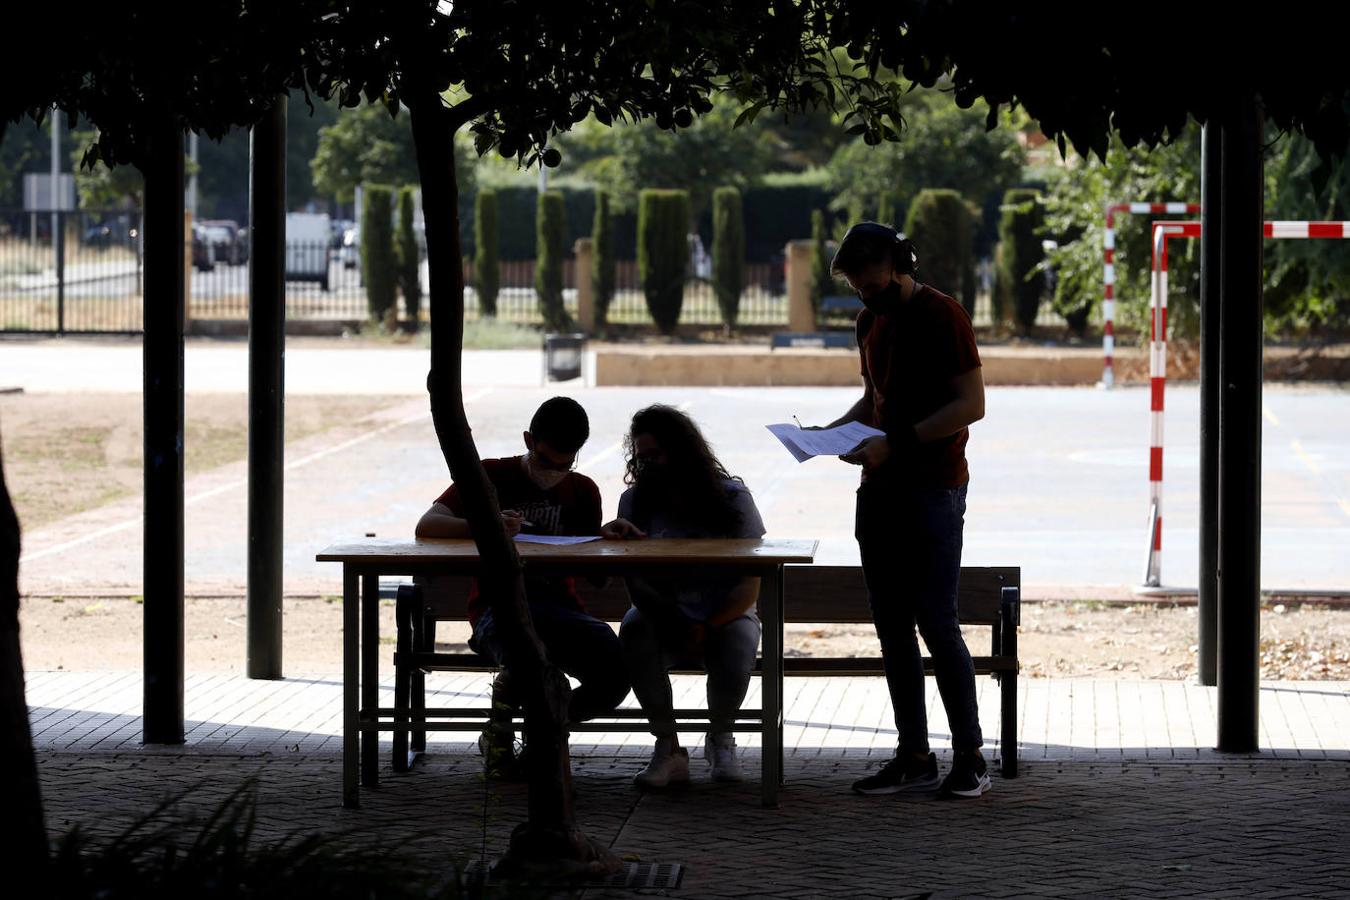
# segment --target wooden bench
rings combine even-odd
[[[395,771],[406,771],[413,756],[425,751],[426,732],[416,726],[426,721],[425,674],[431,671],[483,671],[495,668],[476,654],[439,653],[434,650],[436,621],[465,621],[469,578],[444,578],[435,596],[412,584],[399,587],[396,604],[395,720],[409,723],[409,731],[394,730],[393,762]],[[1020,568],[962,568],[957,608],[961,624],[991,627],[990,655],[973,657],[976,674],[993,676],[1000,684],[1000,762],[1003,778],[1017,777],[1017,629],[1020,622]],[[786,622],[820,624],[870,624],[872,620],[860,566],[788,566],[784,570],[784,609]],[[855,675],[885,675],[881,657],[785,657],[783,674],[802,676]],[[613,579],[601,590],[578,578],[578,590],[590,614],[608,622],[619,622],[631,605],[622,579]],[[646,731],[648,726],[640,709],[620,709],[598,720],[571,726],[578,731]],[[469,720],[452,727],[462,730],[479,730],[487,720],[488,708],[439,711]],[[683,709],[675,711],[680,722],[702,722],[688,730],[707,730],[707,710]],[[925,658],[925,673],[933,673],[932,660]]]
[[[852,349],[856,349],[856,339],[854,331],[830,331],[828,332],[776,332],[771,337],[771,350],[787,348]]]
[[[850,312],[855,313],[863,308],[860,298],[851,294],[822,296],[819,309],[821,313],[825,314]]]

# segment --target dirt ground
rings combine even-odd
[[[1135,678],[1190,679],[1196,676],[1196,613],[1194,607],[1116,606],[1090,602],[1026,603],[1018,639],[1024,674],[1030,677],[1093,676]],[[141,668],[141,605],[138,599],[28,597],[21,606],[21,634],[25,666],[33,670],[132,670]],[[1350,608],[1281,604],[1262,610],[1262,677],[1293,680],[1350,680]],[[189,671],[244,672],[246,605],[243,598],[189,598],[186,607],[186,664]],[[341,669],[341,605],[337,597],[288,599],[284,606],[284,663],[287,673],[335,672]],[[788,655],[875,655],[878,651],[871,626],[788,626]],[[438,631],[439,650],[466,653],[467,625],[443,622]],[[392,655],[394,638],[393,601],[382,601],[381,639]],[[967,641],[976,655],[987,653],[988,628],[974,628],[967,631]]]
[[[142,490],[142,398],[131,394],[41,394],[19,393],[0,395],[0,430],[6,479],[24,529],[32,529]],[[188,476],[245,458],[247,451],[247,395],[188,394],[185,403],[185,468]],[[300,396],[286,400],[286,439],[290,442],[364,416],[407,398]]]
[[[0,427],[7,480],[24,526],[31,529],[141,490],[141,397],[134,395],[0,394]],[[1024,673],[1031,677],[1095,676],[1188,679],[1196,673],[1196,614],[1195,607],[1077,601],[1026,603],[1019,637]],[[142,606],[135,597],[91,598],[36,596],[23,599],[21,617],[24,659],[30,669],[140,669]],[[1267,606],[1262,615],[1262,676],[1273,679],[1350,680],[1350,608],[1288,603]],[[246,396],[190,394],[187,399],[186,467],[190,475],[246,457]],[[190,671],[244,671],[245,605],[243,598],[188,598],[186,663]],[[338,598],[298,597],[285,601],[285,668],[290,673],[338,671],[341,667],[341,613]],[[287,440],[296,440],[407,399],[373,397],[295,397],[287,402]],[[878,651],[871,626],[789,626],[787,653],[802,655],[875,655]],[[443,624],[439,633],[443,643],[463,649],[467,631],[463,624]],[[974,654],[987,653],[988,629],[978,628],[967,633]],[[394,633],[392,601],[383,610],[382,633],[391,653]]]

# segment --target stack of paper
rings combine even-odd
[[[835,428],[815,430],[805,430],[793,424],[774,424],[766,426],[783,444],[799,463],[813,457],[822,455],[839,456],[848,454],[869,437],[884,436],[884,432],[858,422],[850,422]]]

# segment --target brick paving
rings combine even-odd
[[[1002,780],[979,802],[854,797],[849,782],[884,761],[895,739],[880,679],[793,679],[788,686],[789,753],[781,809],[759,806],[757,742],[744,740],[748,782],[739,786],[711,785],[695,749],[695,782],[686,790],[642,796],[630,784],[648,744],[645,735],[578,735],[574,765],[578,815],[586,831],[626,858],[686,867],[680,888],[642,893],[680,897],[813,897],[1350,896],[1343,848],[1350,818],[1350,686],[1344,683],[1267,683],[1262,689],[1263,752],[1236,758],[1212,751],[1212,690],[1177,682],[1023,679],[1022,777]],[[363,790],[361,810],[339,807],[338,679],[319,677],[262,683],[225,675],[195,676],[188,681],[189,743],[181,748],[139,746],[139,674],[31,673],[29,694],[49,823],[54,833],[79,825],[98,837],[114,834],[165,796],[185,795],[170,815],[191,825],[248,779],[256,779],[261,837],[322,831],[354,844],[395,847],[436,872],[500,854],[525,807],[523,786],[487,783],[463,736],[435,736],[430,752],[409,775],[392,774],[385,747],[381,787]],[[482,694],[482,675],[435,679],[437,693],[472,703]],[[676,692],[690,702],[698,696],[699,679],[679,678]],[[936,704],[933,743],[945,758],[945,725]],[[572,896],[623,897],[633,892],[589,889]]]

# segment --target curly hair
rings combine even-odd
[[[668,511],[681,522],[716,536],[730,536],[738,530],[741,517],[731,500],[725,481],[739,479],[729,474],[693,420],[683,412],[668,405],[656,404],[636,412],[624,441],[625,461],[625,483],[636,488],[634,496],[634,512],[639,519],[648,519],[653,512],[651,496],[644,492],[639,479],[640,464],[635,449],[636,438],[644,434],[652,437],[666,454],[672,483],[679,489],[666,499],[675,507]]]

